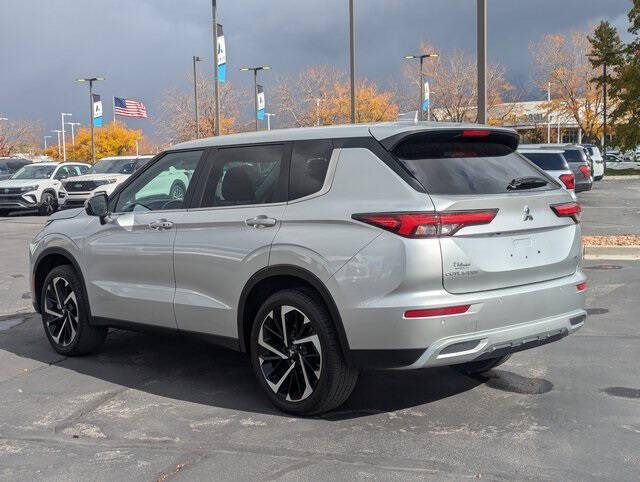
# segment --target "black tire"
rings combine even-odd
[[[474,375],[483,373],[504,363],[511,357],[511,354],[508,354],[501,357],[491,358],[484,360],[453,365],[451,367],[460,372],[467,375]]]
[[[89,316],[90,312],[84,287],[73,267],[69,265],[62,265],[51,270],[44,281],[40,298],[40,305],[45,333],[52,346],[58,353],[69,356],[85,355],[96,351],[104,344],[109,328],[92,326],[89,323]],[[57,290],[54,291],[54,282]]]
[[[598,177],[594,177],[594,181],[600,181],[602,180],[604,176],[596,176]]]
[[[7,210],[0,210],[0,217],[7,217],[9,213],[9,211]]]
[[[54,193],[45,190],[41,197],[39,211],[40,216],[48,216],[56,212],[58,208],[58,202],[56,197]]]
[[[323,303],[314,293],[301,288],[284,290],[273,295],[264,302],[255,317],[251,333],[250,348],[252,366],[259,383],[273,404],[282,411],[297,415],[313,415],[323,413],[340,406],[349,397],[357,382],[358,370],[347,365],[342,354],[340,344],[330,315]],[[264,348],[264,342],[271,346],[282,342],[279,352],[287,358],[283,358]],[[276,332],[283,319],[285,328]],[[282,318],[282,307],[288,310]],[[289,345],[286,354],[283,347]],[[301,340],[312,340],[296,344]],[[320,353],[316,348],[319,344]],[[262,330],[262,340],[259,344]],[[288,334],[283,337],[283,331]]]
[[[186,193],[187,188],[186,187],[183,183],[179,181],[175,181],[171,187],[169,192],[169,196],[174,199],[184,200]]]

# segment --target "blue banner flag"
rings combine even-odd
[[[217,24],[217,50],[218,72],[218,81],[222,83],[226,82],[226,50],[225,39],[223,33],[223,27],[221,24]]]
[[[264,89],[262,85],[257,85],[257,93],[256,91],[257,99],[257,118],[260,120],[264,120],[265,106],[265,98]]]
[[[103,110],[102,106],[102,102],[99,94],[92,94],[93,110],[93,123],[94,127],[102,127],[103,124],[102,119]]]

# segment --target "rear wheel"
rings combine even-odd
[[[324,305],[311,293],[304,290],[292,289],[278,292],[266,300],[256,315],[251,335],[251,359],[254,372],[261,386],[274,405],[283,411],[299,415],[309,415],[323,413],[339,406],[349,397],[357,381],[359,371],[348,366],[343,358],[338,339],[329,313]]]
[[[502,357],[492,358],[484,360],[471,362],[460,364],[452,365],[451,367],[460,372],[464,374],[471,375],[483,373],[504,363],[511,357],[511,353]]]
[[[0,217],[4,217],[8,216],[9,212],[10,211],[4,210],[0,210]]]
[[[54,268],[44,280],[40,301],[43,324],[46,335],[53,348],[59,353],[69,356],[87,354],[95,351],[101,347],[107,335],[108,329],[104,327],[97,327],[89,325],[89,309],[84,292],[84,288],[74,269],[67,264]]]
[[[58,206],[57,200],[54,194],[50,192],[43,192],[39,209],[39,214],[44,216],[48,216],[52,214],[57,210]]]

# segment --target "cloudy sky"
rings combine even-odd
[[[174,87],[189,89],[187,77],[193,54],[206,58],[199,66],[203,74],[212,74],[211,0],[0,0],[0,116],[15,119],[40,119],[51,129],[59,128],[60,111],[73,112],[73,120],[86,123],[88,118],[87,85],[74,82],[76,77],[102,75],[107,79],[95,88],[105,101],[105,120],[111,120],[111,95],[143,99],[152,118],[163,92]],[[268,100],[269,85],[278,73],[289,75],[313,64],[332,64],[346,69],[348,65],[348,0],[218,0],[219,21],[223,24],[227,46],[228,76],[236,86],[250,92],[250,76],[237,70],[241,65],[273,65],[273,71],[263,75]],[[439,46],[444,51],[459,48],[475,53],[475,0],[356,0],[356,72],[387,86],[402,74],[402,56],[416,50],[421,41]],[[606,17],[624,31],[631,0],[489,0],[489,58],[505,65],[509,79],[517,85],[525,84],[533,68],[528,45],[544,34],[584,29]],[[151,120],[128,122],[155,138],[156,125]]]

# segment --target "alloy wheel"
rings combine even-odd
[[[63,346],[69,346],[77,337],[79,321],[79,314],[77,297],[70,283],[65,279],[61,277],[56,277],[51,279],[46,289],[43,317],[48,331],[53,341],[57,344]]]
[[[45,193],[43,197],[43,199],[42,203],[44,207],[44,211],[46,215],[50,215],[54,213],[54,209],[53,198],[50,194],[46,193]]]
[[[322,367],[322,351],[318,335],[308,317],[300,310],[291,306],[284,305],[275,307],[266,316],[261,324],[258,336],[258,347],[257,354],[262,374],[267,384],[278,397],[289,402],[299,402],[309,397],[315,389],[320,379]]]

